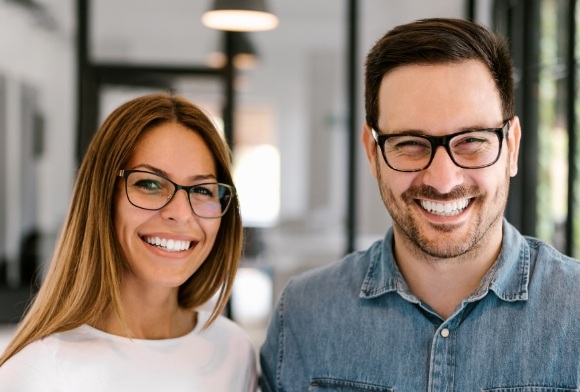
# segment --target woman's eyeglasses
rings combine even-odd
[[[195,215],[202,218],[218,218],[224,215],[227,211],[231,203],[235,190],[233,186],[221,183],[210,182],[189,186],[179,185],[163,176],[151,172],[138,170],[120,170],[117,176],[125,178],[125,188],[127,197],[130,203],[139,208],[149,210],[159,210],[166,206],[172,199],[177,192],[182,189],[186,192],[192,209]]]

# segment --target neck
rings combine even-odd
[[[121,291],[125,325],[121,321],[117,314],[111,310],[101,318],[95,327],[111,334],[139,339],[164,339],[182,336],[192,331],[196,324],[197,318],[195,312],[189,309],[180,308],[177,301],[178,288],[155,288],[157,289],[138,287],[129,280],[125,279],[122,285]]]
[[[397,264],[411,292],[422,301],[426,303],[444,319],[449,318],[460,303],[476,290],[485,275],[496,261],[500,253],[502,237],[500,224],[499,229],[492,233],[467,252],[459,256],[451,258],[441,258],[433,257],[421,251],[407,238],[395,228],[395,241],[394,252]]]

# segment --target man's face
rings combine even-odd
[[[515,118],[510,121],[508,140],[503,141],[501,156],[493,166],[477,169],[464,169],[455,165],[444,148],[438,147],[432,162],[427,169],[417,172],[397,172],[386,165],[368,127],[363,130],[363,140],[372,173],[378,181],[382,198],[393,220],[396,240],[405,243],[415,251],[437,258],[451,258],[456,257],[489,242],[489,238],[501,239],[501,222],[507,200],[510,176],[516,175],[520,133],[519,120]],[[440,65],[410,65],[396,68],[385,75],[379,92],[379,116],[377,133],[384,134],[418,131],[425,135],[441,136],[467,129],[500,128],[504,122],[499,94],[491,75],[485,66],[477,61],[465,61],[460,63]]]

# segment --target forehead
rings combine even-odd
[[[164,123],[147,130],[139,141],[129,162],[129,168],[145,164],[158,168],[176,176],[180,175],[215,174],[215,161],[212,153],[200,135],[196,132],[178,123]]]
[[[440,130],[444,132],[470,126],[497,126],[502,120],[501,102],[498,90],[490,72],[481,61],[471,60],[456,63],[429,65],[408,65],[399,67],[387,73],[383,78],[379,92],[379,126],[381,130],[422,129],[436,132]]]

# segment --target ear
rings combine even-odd
[[[365,122],[362,131],[361,136],[361,140],[363,144],[369,164],[370,173],[373,177],[377,178],[377,167],[376,163],[377,155],[377,151],[378,147],[372,133],[371,127]]]
[[[521,135],[521,129],[519,119],[517,116],[514,116],[511,122],[507,140],[507,144],[510,161],[509,159],[510,168],[509,166],[510,177],[514,177],[518,171],[518,160],[520,143]]]

